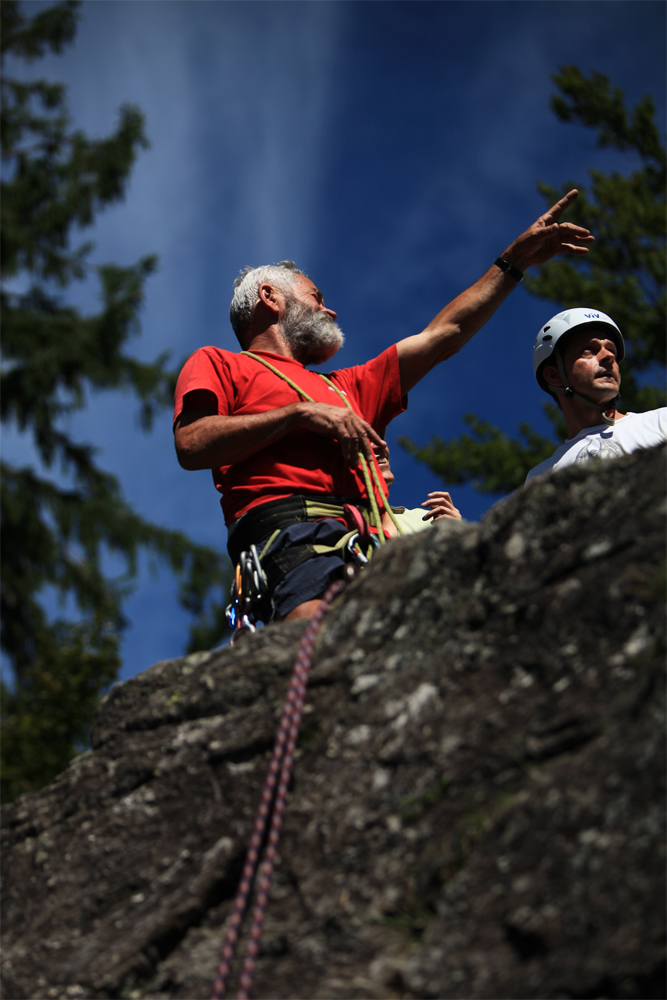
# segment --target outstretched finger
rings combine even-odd
[[[580,255],[585,255],[589,253],[589,249],[586,247],[579,246],[572,244],[562,244],[560,248],[560,252],[569,254]]]
[[[564,246],[566,240],[568,244],[574,245],[591,244],[596,241],[594,235],[582,236],[568,232],[559,234]]]
[[[587,238],[590,234],[590,230],[582,226],[566,221],[558,224],[560,231],[569,233],[576,237]]]
[[[541,218],[547,225],[558,220],[563,213],[574,201],[578,195],[578,189],[572,189],[545,213]]]
[[[558,230],[558,236],[561,241],[576,244],[591,244],[595,241],[595,237],[586,229],[566,223],[557,224]]]

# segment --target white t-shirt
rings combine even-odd
[[[433,522],[432,520],[424,521],[423,518],[428,511],[422,508],[412,509],[407,509],[403,507],[391,507],[405,534],[411,534],[416,533],[430,526]]]
[[[539,475],[552,470],[558,470],[576,463],[584,463],[594,459],[606,459],[630,454],[637,450],[653,447],[667,442],[667,407],[641,413],[628,413],[612,426],[606,424],[585,428],[574,437],[565,441],[550,458],[533,468],[526,477],[526,482]]]

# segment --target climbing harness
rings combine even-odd
[[[221,953],[221,958],[210,1000],[223,1000],[244,916],[255,878],[269,819],[270,825],[245,957],[236,1000],[248,1000],[253,978],[275,864],[304,701],[317,633],[329,605],[353,577],[355,571],[352,566],[346,566],[346,580],[335,580],[328,588],[313,617],[304,631],[298,650],[282,715],[236,898],[233,912]]]
[[[234,564],[238,563],[242,551],[249,549],[251,544],[261,539],[267,539],[275,532],[301,522],[312,522],[331,518],[346,522],[349,528],[360,527],[359,520],[349,521],[351,508],[358,510],[363,521],[368,525],[370,518],[370,505],[360,498],[307,494],[302,493],[260,504],[249,510],[229,526],[228,539],[228,550]],[[303,560],[300,553],[295,554],[291,549],[277,557],[275,548],[263,554],[262,565],[267,574],[271,587],[274,571],[282,577]],[[305,558],[312,556],[310,551]],[[362,533],[366,530],[361,525]],[[278,579],[273,579],[274,586]]]
[[[233,629],[232,646],[243,631],[255,631],[257,621],[270,615],[269,596],[279,579],[315,554],[328,554],[338,551],[342,557],[358,566],[367,565],[373,548],[386,542],[371,474],[383,507],[402,536],[404,531],[388,502],[385,485],[374,461],[370,464],[360,450],[359,459],[367,501],[360,503],[358,499],[296,495],[252,509],[242,516],[230,530],[228,548],[237,567],[231,589],[231,601],[226,610],[228,622]],[[329,517],[344,520],[350,530],[333,545],[302,545],[276,554],[271,552],[271,545],[282,528],[303,520],[315,520]],[[315,402],[309,394],[267,360],[249,351],[243,351],[246,355],[261,363],[289,385],[306,402]],[[323,373],[315,373],[335,391],[348,409],[354,411],[345,394]],[[273,531],[259,556],[253,544],[244,545],[246,540],[266,537],[273,527]],[[376,530],[376,535],[370,532],[369,521]],[[370,510],[362,509],[366,502]]]
[[[374,491],[372,487],[368,463],[363,452],[359,451],[359,459],[367,495],[373,515],[373,524],[377,531],[380,545],[384,545],[386,541],[382,528],[380,515]],[[249,351],[241,352],[261,363],[293,388],[305,402],[315,402],[311,396],[283,372],[262,357]],[[403,530],[390,507],[387,494],[375,462],[372,462],[370,470],[384,509],[393,522],[399,535],[404,534]],[[335,384],[332,380],[322,373],[313,373],[318,375],[341,399],[346,407],[354,413],[354,410],[346,396]]]

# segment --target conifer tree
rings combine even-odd
[[[574,186],[581,193],[567,214],[571,221],[590,229],[596,237],[595,249],[588,257],[561,257],[536,269],[536,276],[527,276],[523,283],[529,292],[554,303],[553,312],[582,305],[601,310],[615,318],[626,340],[626,359],[622,364],[622,408],[639,413],[664,404],[666,295],[665,284],[665,151],[656,122],[653,100],[646,95],[629,114],[625,106],[623,92],[601,73],[593,72],[588,79],[575,66],[565,66],[553,78],[559,92],[552,97],[551,108],[561,122],[575,122],[597,130],[597,145],[636,155],[642,165],[627,175],[589,170],[589,186],[568,179],[559,190],[544,184],[537,185],[549,206]],[[403,438],[399,443],[450,485],[470,483],[480,492],[502,494],[522,485],[528,471],[551,454],[566,435],[560,408],[547,402],[543,405],[555,431],[553,440],[537,433],[526,422],[519,425],[519,438],[514,438],[472,413],[464,416],[471,432],[445,441],[435,436],[425,447]]]
[[[74,40],[79,13],[77,0],[63,0],[28,17],[16,0],[2,0],[2,272],[1,313],[3,332],[1,421],[30,436],[42,467],[2,465],[2,647],[12,672],[11,682],[3,684],[2,791],[4,800],[46,784],[85,743],[92,714],[101,693],[118,675],[120,634],[125,624],[122,606],[136,572],[137,555],[142,550],[166,562],[181,578],[181,602],[200,619],[194,626],[192,644],[223,635],[222,616],[214,597],[226,576],[218,553],[140,518],[124,498],[117,479],[99,467],[94,446],[71,439],[64,418],[85,406],[88,395],[105,390],[128,389],[138,398],[142,425],[147,431],[157,411],[172,400],[175,375],[167,366],[167,355],[145,364],[127,353],[128,340],[138,333],[144,283],[156,266],[156,257],[146,257],[130,268],[108,264],[93,269],[88,261],[92,243],[76,243],[78,231],[92,225],[98,212],[122,200],[137,153],[147,145],[143,115],[136,106],[122,106],[115,131],[104,139],[91,139],[72,126],[63,85],[39,80],[24,82],[6,73],[7,59],[32,61],[49,51],[59,53]],[[89,316],[62,300],[65,288],[97,272],[103,307]],[[49,620],[41,601],[48,588],[77,608],[73,619]],[[103,557],[111,552],[125,565],[121,577],[111,578],[104,570]]]

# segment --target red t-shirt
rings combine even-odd
[[[366,495],[361,469],[351,469],[345,462],[339,442],[300,428],[244,460],[212,470],[215,487],[222,494],[221,505],[228,525],[252,507],[297,493],[324,494],[353,497]],[[293,388],[259,362],[243,354],[208,346],[196,351],[185,364],[178,379],[175,396],[174,423],[182,412],[184,396],[189,392],[204,389],[215,393],[219,415],[253,414],[290,405],[301,398]],[[347,397],[356,413],[379,431],[406,408],[407,400],[401,398],[397,348],[393,346],[368,363],[334,372],[328,376]],[[314,401],[344,407],[344,401],[322,378],[295,360],[271,353],[256,351],[307,392]]]

